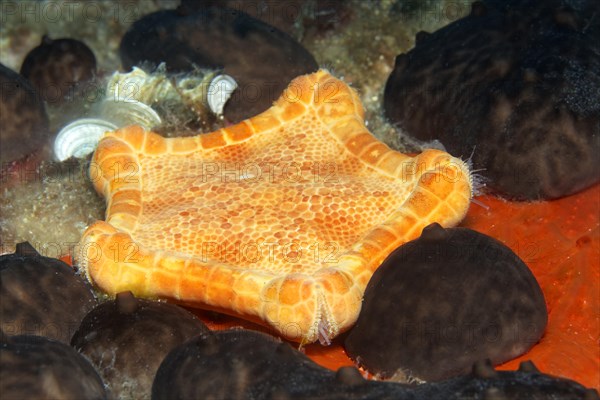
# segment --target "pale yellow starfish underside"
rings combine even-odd
[[[364,110],[354,90],[324,70],[296,78],[268,111],[233,126],[193,137],[167,139],[134,126],[105,134],[94,155],[90,173],[96,188],[107,200],[106,221],[95,222],[83,233],[78,260],[92,283],[112,295],[129,289],[137,296],[168,299],[193,306],[219,310],[268,324],[284,337],[301,342],[327,341],[353,325],[360,311],[363,292],[374,271],[394,248],[419,236],[423,228],[434,221],[446,227],[458,224],[464,217],[470,204],[472,186],[468,169],[462,161],[438,150],[427,150],[414,158],[395,151],[376,139],[364,126]]]

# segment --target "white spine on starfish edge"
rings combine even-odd
[[[321,345],[327,346],[331,345],[331,340],[329,330],[329,325],[326,321],[320,320],[318,324],[318,340]]]
[[[317,316],[316,321],[318,321],[316,327],[316,332],[317,338],[320,344],[324,346],[328,346],[332,343],[330,339],[338,334],[338,329],[332,324],[333,320],[333,317],[327,305],[326,298],[322,292],[318,294],[319,310]]]

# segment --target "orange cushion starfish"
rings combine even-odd
[[[296,78],[270,110],[229,128],[193,137],[167,139],[134,125],[105,135],[95,153],[90,172],[97,190],[107,198],[106,222],[100,221],[90,226],[82,236],[79,261],[91,281],[110,294],[131,290],[135,295],[175,300],[193,306],[215,309],[270,324],[281,336],[304,343],[319,341],[326,342],[354,324],[360,311],[363,292],[374,271],[394,248],[419,236],[423,228],[435,220],[444,226],[459,224],[468,209],[472,186],[468,169],[462,161],[438,150],[428,150],[413,158],[390,149],[374,137],[363,124],[364,111],[355,91],[322,69],[316,73]]]

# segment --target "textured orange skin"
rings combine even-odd
[[[468,169],[464,162],[438,150],[427,150],[413,158],[395,151],[376,139],[363,124],[364,111],[355,91],[322,69],[313,74],[296,78],[268,111],[233,126],[196,137],[167,139],[134,126],[105,134],[94,155],[91,173],[95,187],[107,200],[106,220],[93,223],[82,236],[77,260],[92,282],[110,295],[129,290],[139,297],[163,298],[194,306],[218,310],[268,324],[281,336],[304,343],[331,339],[352,326],[360,310],[363,292],[374,271],[394,248],[419,236],[424,227],[435,221],[448,228],[461,222],[469,207],[472,187]],[[257,255],[264,256],[264,244],[286,248],[291,252],[266,258],[240,257],[239,245],[246,249],[260,246]],[[284,179],[255,179],[273,171],[267,167],[282,163],[300,173]],[[320,168],[333,165],[335,175],[320,176]],[[328,247],[335,250],[334,258],[322,255]],[[227,169],[227,174],[216,176],[215,169]]]
[[[575,380],[588,387],[600,388],[600,184],[572,196],[553,201],[534,203],[514,203],[492,198],[481,199],[489,206],[489,210],[473,207],[463,224],[497,238],[513,249],[525,262],[535,275],[545,295],[549,316],[548,326],[540,342],[526,354],[503,365],[499,369],[516,369],[520,361],[531,359],[541,371]]]

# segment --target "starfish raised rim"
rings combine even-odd
[[[222,311],[267,324],[287,339],[308,343],[319,340],[324,344],[353,325],[358,316],[364,291],[373,272],[396,247],[419,236],[423,228],[435,221],[447,227],[457,225],[466,215],[472,194],[472,183],[467,164],[440,150],[426,150],[414,158],[393,150],[373,136],[364,125],[364,111],[356,91],[324,70],[315,73],[295,78],[270,110],[240,123],[211,133],[181,138],[166,138],[137,126],[133,126],[106,133],[94,154],[90,171],[95,187],[107,200],[106,221],[97,221],[86,229],[80,242],[77,260],[91,282],[111,295],[128,290],[137,296],[167,299],[193,306]],[[244,267],[167,248],[156,248],[140,241],[137,236],[143,235],[145,211],[154,205],[149,201],[143,176],[150,161],[162,157],[169,159],[203,156],[213,151],[240,148],[265,135],[277,135],[290,130],[308,118],[321,136],[301,131],[300,140],[322,140],[339,148],[339,155],[332,156],[334,162],[343,159],[361,168],[361,176],[348,176],[352,181],[391,182],[403,188],[407,195],[397,200],[399,206],[364,228],[365,234],[341,252],[336,263],[310,267],[310,273],[295,270],[279,272],[270,270],[268,266]],[[364,204],[376,204],[376,194],[364,193],[373,197]],[[125,166],[134,166],[130,174]]]

